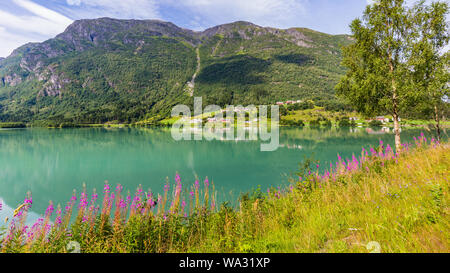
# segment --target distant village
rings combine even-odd
[[[226,124],[230,124],[234,121],[232,119],[212,117],[211,116],[212,113],[208,114],[204,114],[200,117],[189,118],[183,117],[182,120],[192,124],[201,124],[206,121],[209,123],[214,123],[221,122]],[[392,121],[390,118],[383,116],[376,116],[375,118],[367,119],[366,122],[378,121],[385,125]],[[239,113],[244,112],[248,113],[254,111],[255,108],[249,107],[233,107],[231,110],[235,113]],[[298,104],[303,102],[303,100],[289,100],[285,102],[281,101],[275,103],[280,106]],[[350,117],[349,120],[351,122],[357,122],[361,120],[357,117]],[[255,118],[249,122],[249,120],[245,121],[246,124],[250,124],[253,122],[258,122],[259,118]],[[222,109],[221,111],[224,116],[229,109]],[[362,127],[362,123],[357,123],[358,127]],[[205,119],[204,115],[208,115]]]
[[[381,122],[382,124],[386,124],[392,121],[388,118],[384,116],[378,116],[376,117],[371,119],[365,120],[368,122],[375,121],[373,120]],[[282,106],[287,105],[289,105],[301,103],[304,102],[301,100],[290,100],[283,102],[281,101],[276,103],[276,105]],[[350,116],[349,121],[353,121],[355,122],[360,119],[357,118],[359,117],[351,117]]]
[[[300,103],[304,102],[302,100],[298,100],[294,101],[295,100],[288,100],[290,101],[282,102],[278,102],[275,104],[280,105],[287,105]]]

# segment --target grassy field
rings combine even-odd
[[[361,126],[368,126],[370,125],[367,119],[355,112],[338,112],[328,111],[321,107],[316,107],[313,109],[299,110],[289,111],[287,115],[282,117],[282,119],[287,120],[298,121],[300,120],[307,124],[318,119],[327,120],[331,121],[332,124],[336,125],[340,119],[352,117],[352,118],[356,118],[355,123]],[[400,124],[404,127],[416,127],[429,128],[427,127],[432,126],[437,123],[432,120],[419,120],[403,119]],[[441,128],[450,128],[450,121],[445,120],[441,122]],[[393,127],[392,116],[388,115],[384,116],[392,121],[383,125],[384,126]]]
[[[65,208],[49,206],[43,217],[32,227],[25,227],[23,223],[33,199],[29,195],[9,222],[9,226],[3,230],[3,239],[0,243],[0,252],[69,252],[68,242],[73,241],[79,242],[82,252],[262,252],[333,252],[449,252],[449,188],[450,146],[446,143],[442,145],[419,136],[414,145],[404,145],[404,151],[398,155],[388,145],[362,150],[361,155],[347,160],[341,158],[324,173],[318,173],[316,163],[306,161],[296,177],[292,178],[290,187],[255,191],[241,197],[239,208],[216,204],[214,186],[207,178],[202,182],[196,181],[191,187],[182,182],[177,174],[174,185],[167,183],[162,196],[156,196],[139,188],[134,196],[124,195],[120,184],[115,190],[105,183],[103,200],[97,201],[98,195],[94,193],[90,199],[85,191],[69,201]],[[77,219],[69,223],[71,216]]]
[[[347,117],[356,117],[360,118],[360,115],[356,113],[347,113],[327,111],[322,107],[317,107],[317,106],[313,109],[299,110],[291,111],[283,118],[287,120],[294,120],[296,121],[301,120],[308,123],[319,118],[324,118],[331,121],[335,124],[340,118]]]

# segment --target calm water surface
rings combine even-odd
[[[42,129],[0,130],[0,199],[3,204],[3,209],[0,213],[0,221],[22,202],[27,192],[31,190],[34,200],[32,219],[45,212],[49,200],[64,205],[69,199],[74,189],[80,192],[85,182],[90,193],[94,187],[101,194],[105,180],[114,185],[119,183],[132,192],[141,184],[145,190],[150,188],[156,193],[162,193],[167,176],[172,184],[177,171],[180,175],[184,184],[193,184],[196,176],[214,181],[220,201],[235,200],[239,194],[257,188],[259,184],[263,190],[271,186],[277,186],[288,183],[287,178],[298,169],[298,164],[307,156],[314,154],[314,158],[320,160],[323,167],[335,161],[338,153],[343,157],[351,157],[353,153],[359,154],[363,146],[368,147],[377,145],[380,139],[393,146],[394,136],[390,133],[377,132],[362,128],[350,129],[280,129],[280,148],[274,152],[261,152],[259,141],[173,141],[169,130],[157,129],[101,129]],[[421,130],[404,130],[402,133],[403,141],[411,141],[413,137],[420,135]]]

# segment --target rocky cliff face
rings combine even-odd
[[[216,26],[208,29],[200,33],[200,37],[206,37],[210,38],[216,35],[222,35],[227,38],[232,38],[238,36],[243,39],[250,40],[256,37],[271,35],[285,39],[303,47],[312,47],[312,40],[307,37],[307,36],[297,29],[294,28],[285,30],[267,27],[261,27],[256,25],[249,22],[242,21],[238,21],[238,22]]]
[[[41,72],[48,59],[54,58],[75,52],[79,53],[88,50],[96,48],[102,48],[106,50],[114,50],[112,43],[116,42],[128,45],[139,45],[142,41],[142,36],[163,36],[183,39],[193,45],[200,43],[193,31],[182,29],[171,23],[155,20],[122,20],[107,18],[99,18],[101,19],[82,20],[76,21],[69,26],[65,31],[54,38],[41,43],[30,43],[23,46],[14,52],[10,57],[21,56],[20,66],[27,71],[37,73]]]
[[[15,73],[11,73],[13,74],[7,75],[1,78],[1,81],[3,85],[15,86],[21,83],[22,83],[23,79]]]
[[[55,73],[55,68],[50,65],[51,60],[69,54],[79,53],[93,49],[114,50],[114,43],[119,43],[135,47],[138,52],[145,43],[141,37],[150,36],[178,38],[194,46],[200,44],[199,34],[193,31],[180,28],[172,23],[155,20],[122,20],[107,18],[99,18],[101,19],[84,20],[74,21],[65,31],[54,38],[41,43],[29,43],[15,50],[9,58],[19,60],[18,64],[23,71],[29,73],[29,77],[33,79],[36,78],[41,82],[43,82],[42,89],[38,91],[38,96],[55,95],[59,95],[63,86],[70,81],[63,76]],[[14,67],[13,69],[1,71],[4,85],[15,86],[25,80],[24,77],[19,76],[15,73],[11,73],[18,67]]]
[[[131,44],[136,43],[140,36],[162,36],[182,38],[193,44],[197,44],[198,42],[193,31],[180,28],[172,23],[156,20],[122,20],[107,18],[99,18],[101,19],[82,20],[76,21],[67,28],[62,34],[58,35],[55,39],[63,40],[69,45],[72,50],[83,51],[94,46],[105,46],[105,42],[114,41],[120,41],[126,44]]]

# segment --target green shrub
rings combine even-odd
[[[338,123],[339,127],[350,127],[351,123],[350,125],[349,118],[347,117],[342,117],[344,118],[340,119]]]
[[[312,120],[309,125],[311,126],[309,127],[320,127],[321,123],[319,119],[315,120]]]
[[[26,124],[18,122],[9,122],[7,123],[0,123],[0,128],[25,128],[26,126]]]
[[[62,128],[77,128],[81,127],[80,125],[72,123],[61,123],[59,127]]]
[[[281,120],[281,125],[287,126],[298,127],[304,127],[305,125],[303,121],[301,120]]]
[[[330,120],[326,120],[321,124],[326,127],[331,127],[332,126],[332,122]]]
[[[376,120],[371,120],[373,121],[370,121],[369,125],[372,127],[379,127],[383,125],[384,124],[380,121]]]

